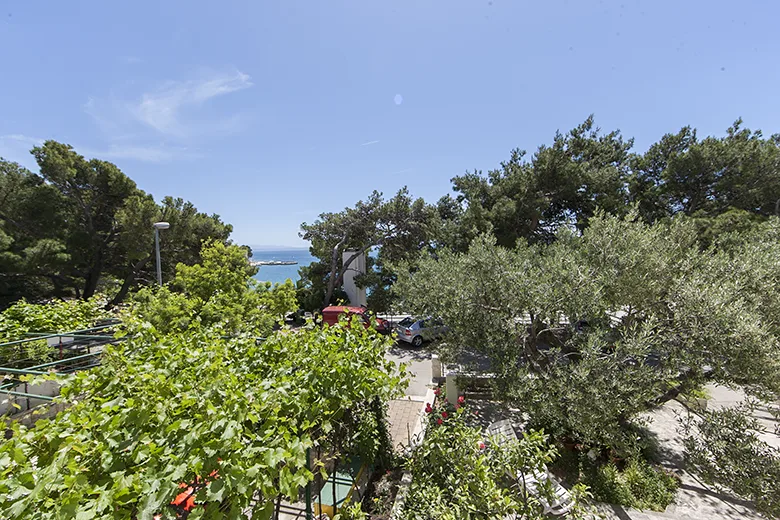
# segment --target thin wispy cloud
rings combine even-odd
[[[184,81],[168,81],[159,88],[153,91],[144,93],[138,101],[130,106],[130,111],[137,120],[163,134],[182,135],[187,134],[186,127],[182,120],[184,111],[190,108],[197,108],[211,99],[248,88],[253,85],[250,76],[239,71],[229,74],[219,74],[208,78]]]
[[[75,151],[88,159],[93,158],[108,160],[127,159],[153,163],[166,162],[178,159],[190,159],[200,157],[199,153],[186,147],[169,146],[164,144],[141,145],[133,144],[112,144],[105,148],[82,147],[77,143],[67,142],[73,146]],[[21,134],[0,135],[0,150],[4,151],[0,155],[9,154],[13,159],[26,164],[34,164],[28,151],[34,146],[42,146],[46,139],[28,136]]]
[[[9,134],[5,135],[1,135],[0,140],[7,141],[13,141],[19,143],[27,144],[35,146],[39,146],[43,144],[45,140],[40,138],[32,137],[21,134]]]
[[[379,143],[381,141],[377,140],[373,140],[361,144],[360,146],[367,146]]]
[[[76,149],[84,156],[110,160],[124,159],[155,163],[167,162],[179,159],[194,159],[200,157],[199,153],[184,147],[170,147],[163,145],[123,145],[113,144],[105,149]]]
[[[148,162],[162,162],[200,157],[198,150],[198,138],[230,134],[242,126],[244,120],[242,114],[234,113],[215,114],[204,109],[211,100],[249,88],[253,86],[250,76],[238,70],[224,72],[210,72],[193,79],[171,80],[154,85],[139,93],[111,93],[105,96],[93,96],[88,98],[83,108],[100,129],[100,135],[105,145],[97,145],[78,151],[86,155],[111,160],[124,159]],[[139,63],[140,59],[133,57],[123,57],[126,63]],[[160,144],[161,136],[165,141]]]
[[[399,174],[413,171],[414,168],[405,168],[407,169],[398,170],[400,171],[391,172],[391,174]]]
[[[31,170],[35,170],[38,165],[30,153],[31,148],[43,144],[44,140],[42,139],[21,134],[8,134],[4,135],[0,135],[0,157],[18,163]]]

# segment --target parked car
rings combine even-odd
[[[430,341],[441,336],[449,330],[443,323],[441,319],[435,318],[416,319],[416,318],[407,317],[400,322],[396,328],[397,338],[402,341],[406,342],[417,348],[421,347],[425,341]]]
[[[379,333],[387,334],[392,331],[390,323],[386,320],[376,318],[364,307],[340,306],[329,306],[322,310],[322,322],[332,326],[338,324],[340,317],[346,315],[347,320],[350,322],[353,316],[358,316],[362,322],[365,328],[374,327]]]

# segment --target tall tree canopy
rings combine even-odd
[[[421,199],[414,199],[406,188],[402,188],[392,199],[384,200],[381,193],[374,191],[366,201],[359,201],[355,206],[336,213],[324,213],[312,224],[302,223],[301,237],[311,242],[310,252],[319,259],[319,268],[313,265],[304,272],[318,277],[307,280],[322,295],[321,306],[328,306],[335,290],[342,286],[344,275],[354,260],[361,254],[366,254],[379,247],[383,258],[396,258],[404,256],[410,251],[417,251],[427,246],[436,224],[436,210]],[[353,255],[344,260],[343,251],[355,251]]]
[[[111,162],[82,157],[68,145],[51,140],[32,150],[40,169],[37,175],[14,163],[0,159],[0,307],[23,297],[33,300],[55,296],[75,295],[86,299],[94,294],[101,280],[110,277],[119,280],[119,288],[113,298],[114,304],[122,301],[136,284],[153,281],[154,264],[150,261],[154,253],[152,223],[163,220],[171,224],[171,230],[161,234],[163,269],[167,279],[172,277],[178,263],[192,264],[198,261],[202,241],[212,238],[226,243],[233,227],[222,222],[218,215],[199,213],[194,205],[179,198],[165,197],[159,205]]]
[[[85,299],[94,295],[99,280],[108,259],[110,249],[115,243],[119,235],[117,213],[123,206],[126,199],[139,193],[135,183],[112,163],[95,159],[87,160],[73,150],[71,146],[47,140],[43,145],[32,150],[40,169],[40,176],[61,194],[68,208],[60,225],[64,226],[66,247],[71,256],[69,265],[72,276],[83,279],[83,285],[80,292]]]
[[[525,160],[526,152],[513,149],[510,159],[485,175],[477,171],[452,178],[453,188],[458,194],[457,199],[465,208],[461,218],[466,235],[473,238],[476,233],[490,231],[501,245],[512,246],[520,237],[535,241],[550,241],[560,226],[573,225],[582,230],[597,208],[619,213],[625,211],[627,195],[624,180],[628,172],[629,152],[634,140],[624,141],[619,131],[602,135],[591,117],[567,134],[556,133],[551,146],[541,145],[530,161]]]
[[[370,303],[378,309],[388,308],[394,300],[389,290],[397,277],[387,262],[415,259],[420,249],[466,251],[473,240],[485,232],[494,237],[498,246],[513,247],[519,240],[534,243],[549,243],[556,240],[558,230],[568,228],[582,234],[597,211],[624,217],[634,206],[643,220],[651,224],[681,214],[693,218],[701,246],[706,249],[720,234],[749,229],[780,210],[780,134],[765,138],[761,132],[744,128],[738,119],[723,137],[698,138],[695,129],[688,127],[664,136],[644,153],[632,152],[633,139],[624,139],[619,130],[605,132],[598,128],[592,116],[567,133],[556,132],[550,145],[541,145],[531,157],[519,149],[513,150],[508,160],[486,173],[477,170],[452,178],[453,195],[445,195],[433,206],[413,201],[405,187],[392,201],[410,215],[387,213],[391,201],[385,203],[378,193],[339,213],[323,213],[314,224],[303,224],[301,236],[311,242],[312,253],[321,260],[303,270],[309,295],[325,293],[325,305],[340,288],[343,274],[341,252],[346,249],[365,251],[376,247],[365,282],[371,289]],[[395,222],[412,222],[410,230],[401,225],[403,240],[396,240]]]
[[[597,216],[581,236],[563,230],[552,245],[529,245],[522,241],[514,249],[499,247],[491,236],[476,239],[467,253],[442,253],[438,259],[422,258],[414,272],[401,275],[396,287],[408,312],[442,317],[453,330],[442,353],[455,360],[465,351],[475,351],[490,360],[501,393],[531,415],[533,420],[548,432],[566,434],[589,444],[616,446],[631,445],[623,424],[668,390],[670,381],[688,385],[710,379],[729,385],[739,385],[761,397],[780,393],[780,364],[776,355],[780,342],[778,320],[780,271],[775,268],[780,249],[777,218],[749,242],[731,244],[729,249],[700,252],[693,224],[684,222],[645,225],[631,215],[626,219]]]
[[[701,217],[713,217],[733,209],[741,210],[765,217],[777,213],[777,202],[780,197],[780,133],[764,139],[762,132],[742,128],[742,120],[737,120],[722,138],[708,137],[700,141],[694,128],[686,127],[676,134],[667,134],[644,154],[635,158],[629,182],[633,199],[637,201],[644,217],[651,220],[678,213]]]

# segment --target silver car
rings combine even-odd
[[[396,331],[398,340],[406,342],[417,348],[421,347],[425,341],[429,341],[438,338],[447,332],[448,328],[443,323],[441,319],[433,318],[418,319],[407,317],[397,324]]]

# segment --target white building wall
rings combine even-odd
[[[365,288],[358,288],[355,282],[355,277],[366,272],[366,261],[365,254],[360,254],[349,266],[344,275],[343,282],[343,287],[349,299],[352,306],[366,305],[367,301]],[[343,251],[342,261],[345,262],[356,252],[354,251]]]

